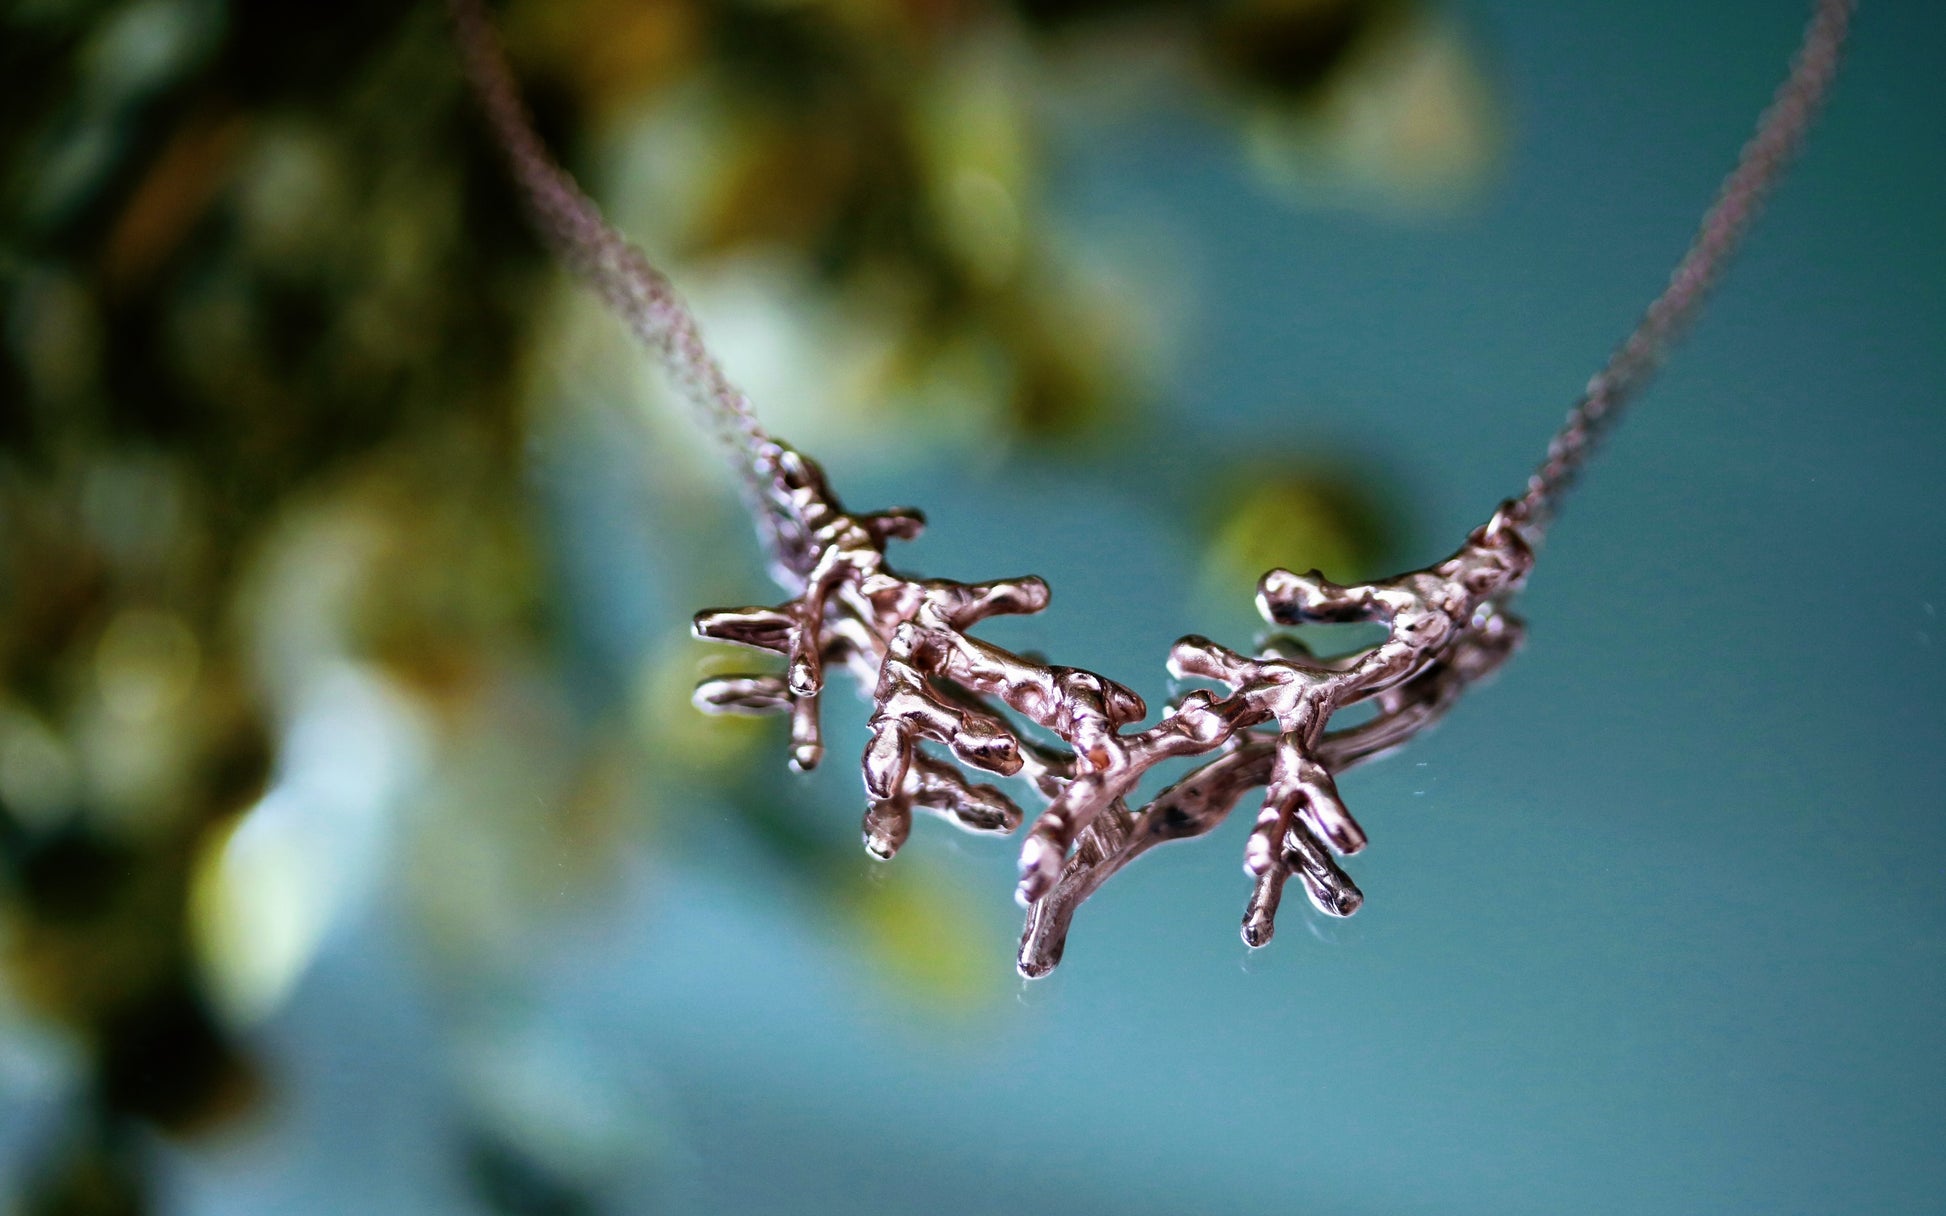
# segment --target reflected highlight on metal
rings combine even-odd
[[[772,442],[757,466],[771,479],[763,502],[780,545],[773,572],[795,596],[779,606],[707,610],[694,621],[697,635],[783,655],[785,675],[725,675],[702,683],[695,702],[708,712],[790,713],[793,767],[809,769],[823,756],[818,709],[828,667],[845,668],[876,703],[864,763],[866,848],[890,860],[909,835],[915,809],[941,815],[972,831],[1010,832],[1024,816],[1008,795],[923,752],[922,742],[942,746],[965,768],[1026,779],[1046,802],[1022,846],[1018,898],[1030,911],[1018,962],[1023,975],[1041,976],[1058,964],[1073,911],[1113,873],[1153,845],[1207,833],[1254,786],[1266,791],[1243,865],[1256,882],[1242,934],[1253,948],[1270,940],[1283,887],[1295,873],[1319,909],[1340,917],[1355,912],[1363,896],[1333,858],[1362,849],[1367,837],[1337,794],[1334,773],[1400,742],[1437,717],[1469,680],[1499,665],[1517,642],[1520,627],[1499,606],[1532,568],[1533,554],[1504,507],[1451,557],[1425,570],[1370,584],[1340,586],[1318,574],[1273,570],[1259,582],[1257,606],[1272,625],[1381,622],[1386,640],[1352,655],[1322,660],[1290,636],[1253,658],[1196,635],[1178,640],[1167,659],[1171,675],[1221,684],[1228,694],[1194,691],[1167,707],[1154,725],[1136,729],[1149,711],[1136,692],[1093,672],[1035,661],[969,635],[970,628],[991,615],[1037,613],[1049,602],[1048,586],[1035,576],[971,584],[901,575],[884,561],[888,541],[916,537],[924,523],[917,511],[847,513],[813,460]],[[1214,757],[1137,811],[1126,801],[1146,774],[1167,760],[1206,755]],[[1336,711],[1376,700],[1378,716],[1352,729],[1327,731]],[[1059,742],[1040,742],[1010,720],[1010,713]]]
[[[1283,887],[1295,872],[1321,910],[1347,916],[1363,899],[1332,857],[1362,849],[1366,836],[1337,795],[1335,772],[1430,722],[1468,679],[1501,662],[1518,633],[1501,609],[1534,564],[1533,548],[1596,446],[1693,318],[1802,141],[1835,76],[1854,0],[1817,0],[1797,55],[1663,291],[1585,390],[1519,497],[1506,502],[1446,561],[1384,581],[1347,587],[1279,568],[1260,579],[1257,606],[1272,624],[1368,622],[1386,626],[1385,641],[1342,659],[1320,660],[1289,640],[1254,659],[1195,635],[1176,642],[1168,659],[1172,674],[1221,684],[1228,693],[1191,692],[1139,731],[1148,709],[1134,691],[1089,671],[1040,663],[969,636],[967,629],[990,616],[1039,612],[1049,588],[1036,577],[971,584],[904,576],[885,566],[885,544],[918,535],[924,519],[913,509],[857,515],[846,512],[814,462],[770,437],[703,343],[697,326],[665,277],[607,223],[538,139],[479,0],[448,0],[465,68],[538,224],[553,245],[655,353],[728,447],[789,600],[780,606],[704,611],[694,621],[697,635],[785,655],[786,674],[712,678],[698,689],[695,702],[708,712],[791,713],[792,765],[807,770],[823,755],[818,709],[828,665],[845,666],[876,704],[864,760],[866,848],[889,859],[908,837],[914,809],[941,814],[974,831],[1011,831],[1024,817],[1008,796],[921,752],[921,741],[945,747],[963,767],[1027,779],[1047,802],[1021,849],[1018,897],[1031,913],[1018,964],[1031,977],[1058,964],[1072,910],[1118,868],[1153,844],[1204,832],[1259,784],[1266,795],[1244,857],[1257,884],[1242,929],[1252,947],[1270,940]],[[1215,752],[1217,757],[1137,813],[1125,801],[1157,764]],[[1387,695],[1372,723],[1332,736],[1326,729],[1336,711]],[[1000,706],[1058,739],[1054,746],[1025,737]]]

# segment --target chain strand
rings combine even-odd
[[[747,397],[731,380],[705,344],[698,323],[665,275],[605,220],[598,207],[543,145],[481,0],[447,0],[465,75],[545,240],[659,358],[721,446],[736,471],[753,506],[763,501],[756,455],[771,443]]]
[[[733,384],[703,341],[698,324],[664,274],[614,229],[540,141],[481,0],[447,0],[466,75],[545,239],[657,355],[726,452],[760,518],[764,519],[759,454],[772,443],[745,394]],[[1603,438],[1690,324],[1795,153],[1830,88],[1856,0],[1818,0],[1789,74],[1761,118],[1663,292],[1584,390],[1509,515],[1536,542]]]
[[[1604,368],[1591,379],[1514,506],[1514,515],[1532,541],[1539,539],[1567,491],[1635,394],[1648,382],[1675,341],[1686,330],[1800,145],[1834,78],[1856,0],[1819,0],[1789,73],[1761,118],[1666,286]]]

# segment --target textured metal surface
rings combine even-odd
[[[539,140],[478,0],[448,0],[466,72],[545,237],[654,351],[728,448],[790,601],[778,606],[699,613],[697,635],[785,655],[785,674],[723,677],[703,683],[695,702],[708,712],[790,713],[792,765],[808,769],[822,758],[819,706],[830,668],[846,669],[875,704],[864,766],[867,849],[890,859],[909,836],[914,811],[930,811],[975,831],[1013,831],[1025,816],[1006,792],[968,780],[963,768],[1023,778],[1045,803],[1022,848],[1018,897],[1030,909],[1018,965],[1032,977],[1058,963],[1074,910],[1112,874],[1151,846],[1208,832],[1253,787],[1266,791],[1244,860],[1257,885],[1244,916],[1243,937],[1254,947],[1270,939],[1283,887],[1294,873],[1320,910],[1348,916],[1363,898],[1333,858],[1362,848],[1366,836],[1339,799],[1334,775],[1436,720],[1469,682],[1505,661],[1520,633],[1502,607],[1532,566],[1534,545],[1594,448],[1694,316],[1798,147],[1834,78],[1854,0],[1818,0],[1793,65],[1664,290],[1577,402],[1521,496],[1504,504],[1449,559],[1423,570],[1356,587],[1276,569],[1259,581],[1258,608],[1272,624],[1366,621],[1385,625],[1386,640],[1354,655],[1321,660],[1287,637],[1252,658],[1195,635],[1177,642],[1167,660],[1172,674],[1221,686],[1181,697],[1146,727],[1147,708],[1132,690],[1091,672],[1036,662],[973,637],[966,631],[991,615],[1039,612],[1050,592],[1038,577],[970,584],[902,575],[884,564],[885,544],[917,535],[924,520],[911,509],[854,516],[844,510],[813,461],[772,439],[714,358],[664,275],[612,228]],[[1138,811],[1126,799],[1156,764],[1193,755],[1211,758]],[[1370,701],[1378,713],[1358,727],[1329,731],[1334,713]],[[943,747],[955,764],[925,751]]]
[[[1181,697],[1144,728],[1147,708],[1136,692],[1093,672],[1031,660],[970,635],[971,628],[992,615],[1039,612],[1049,601],[1047,584],[1034,577],[971,583],[909,577],[886,564],[886,544],[918,535],[923,519],[909,509],[859,515],[845,510],[813,460],[773,442],[758,463],[770,480],[764,502],[781,545],[777,571],[795,596],[779,606],[708,610],[695,619],[697,635],[783,655],[784,674],[719,676],[698,687],[695,704],[709,712],[790,713],[793,766],[809,769],[822,757],[819,711],[830,669],[845,669],[875,703],[864,760],[866,848],[887,860],[905,843],[916,811],[935,813],[973,831],[1011,832],[1025,816],[1010,796],[991,784],[974,784],[961,769],[1021,778],[1044,803],[1021,849],[1018,899],[1030,910],[1018,964],[1026,976],[1043,975],[1059,961],[1074,910],[1111,875],[1153,845],[1207,833],[1254,787],[1265,794],[1243,861],[1256,886],[1243,919],[1244,941],[1256,947],[1270,940],[1283,887],[1296,874],[1318,909],[1340,917],[1355,911],[1363,896],[1333,858],[1362,849],[1367,837],[1337,793],[1335,773],[1403,741],[1438,717],[1469,681],[1497,667],[1518,642],[1519,625],[1499,608],[1532,567],[1533,554],[1503,508],[1453,555],[1432,567],[1379,582],[1344,587],[1317,574],[1272,570],[1258,584],[1258,609],[1272,625],[1373,622],[1386,628],[1385,640],[1351,655],[1323,660],[1286,635],[1251,657],[1196,635],[1178,640],[1166,660],[1172,676],[1219,685]],[[1137,810],[1127,800],[1147,772],[1169,759],[1200,756],[1211,759]],[[1371,700],[1377,715],[1353,728],[1329,731],[1333,714]]]

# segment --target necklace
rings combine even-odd
[[[847,511],[814,461],[771,436],[710,351],[666,277],[610,225],[539,140],[480,0],[448,0],[466,73],[544,238],[659,358],[726,452],[788,600],[776,606],[706,610],[695,617],[695,635],[783,656],[785,673],[726,676],[702,682],[693,700],[705,712],[789,715],[791,767],[807,771],[822,759],[820,708],[831,671],[844,670],[874,703],[863,764],[866,850],[889,860],[908,839],[915,812],[929,812],[974,832],[1012,833],[1027,817],[1007,792],[969,778],[968,770],[1024,779],[1045,803],[1022,845],[1017,899],[1028,910],[1017,967],[1032,978],[1059,964],[1075,910],[1113,874],[1154,846],[1211,832],[1253,788],[1265,793],[1245,849],[1244,870],[1254,880],[1241,931],[1252,948],[1269,942],[1284,889],[1293,876],[1322,913],[1348,917],[1364,899],[1336,858],[1360,851],[1367,838],[1336,790],[1336,774],[1401,744],[1440,717],[1472,683],[1496,670],[1517,648],[1524,626],[1507,608],[1532,568],[1545,529],[1596,446],[1686,327],[1798,147],[1835,74],[1854,0],[1818,0],[1791,68],[1663,291],[1583,392],[1521,494],[1504,502],[1445,561],[1392,578],[1351,586],[1278,568],[1259,580],[1255,604],[1271,626],[1366,622],[1384,627],[1385,639],[1349,656],[1318,657],[1294,634],[1274,634],[1252,655],[1193,634],[1176,642],[1166,660],[1171,676],[1215,685],[1178,698],[1149,727],[1143,698],[1110,678],[1009,652],[968,632],[990,616],[1039,612],[1049,601],[1049,586],[1036,576],[971,583],[907,575],[886,564],[889,542],[914,538],[925,524],[918,510]],[[1187,756],[1200,764],[1139,807],[1129,803],[1151,768]],[[1336,712],[1363,703],[1374,712],[1355,726],[1330,729]]]

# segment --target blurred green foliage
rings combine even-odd
[[[139,1125],[187,1135],[246,1109],[256,1084],[226,987],[299,887],[223,888],[243,817],[292,760],[292,733],[333,671],[350,664],[400,706],[385,730],[425,732],[423,784],[391,800],[426,807],[431,854],[483,860],[414,870],[428,932],[455,955],[454,976],[512,965],[452,921],[491,905],[512,926],[553,906],[558,870],[528,888],[483,877],[569,863],[576,884],[598,887],[615,835],[653,822],[657,785],[712,781],[766,855],[937,1017],[976,1006],[996,952],[954,888],[906,868],[884,883],[860,884],[847,832],[806,834],[753,775],[722,783],[757,739],[716,734],[702,747],[677,710],[688,662],[652,654],[633,704],[568,708],[549,522],[524,489],[537,405],[524,388],[560,296],[464,97],[437,7],[368,0],[253,5],[210,0],[20,1],[0,14],[0,962],[23,1007],[80,1046],[69,1121],[44,1135],[46,1155],[25,1212],[144,1211],[128,1136]],[[1302,144],[1365,121],[1371,64],[1429,37],[1419,9],[1393,0],[855,0],[794,4],[745,0],[518,0],[503,20],[545,134],[594,179],[616,168],[629,130],[658,136],[644,239],[691,283],[755,251],[786,259],[813,290],[868,331],[875,360],[858,410],[925,434],[970,431],[938,404],[942,383],[957,382],[984,440],[1097,434],[1151,393],[1138,311],[1069,258],[1044,205],[1051,119],[1072,76],[1112,77],[1161,56],[1240,113],[1305,124]],[[1219,552],[1226,569],[1283,554],[1298,520],[1321,563],[1356,562],[1366,525],[1322,490],[1269,483],[1229,507]],[[577,1190],[485,1133],[473,1155],[484,1201],[499,1211],[588,1210]],[[278,943],[280,994],[314,939]],[[667,760],[644,773],[642,742]]]

